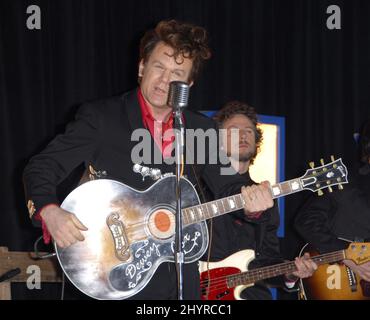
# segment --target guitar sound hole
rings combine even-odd
[[[151,213],[150,217],[148,221],[148,228],[152,236],[158,239],[167,239],[174,235],[175,229],[175,216],[170,210],[166,209],[160,209]]]

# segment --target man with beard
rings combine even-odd
[[[224,259],[240,250],[251,249],[255,251],[255,259],[249,264],[248,269],[252,269],[275,264],[283,262],[280,252],[277,230],[279,226],[279,214],[276,200],[273,207],[264,211],[245,214],[234,213],[214,218],[210,225],[210,243],[208,253],[203,257],[203,261],[218,261]],[[234,169],[245,178],[246,189],[255,190],[257,183],[252,180],[249,174],[249,167],[253,162],[259,150],[262,140],[262,131],[257,125],[257,115],[253,107],[238,101],[233,101],[228,103],[216,114],[215,118],[221,130],[223,148],[226,152]],[[315,263],[307,255],[302,258],[296,258],[295,262],[298,270],[294,273],[269,279],[263,282],[258,282],[253,286],[242,291],[241,298],[249,300],[267,300],[272,299],[271,293],[267,287],[278,287],[293,288],[298,277],[303,278],[310,276],[317,267]]]

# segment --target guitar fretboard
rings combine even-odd
[[[183,209],[182,210],[183,221],[183,225],[189,225],[203,221],[215,217],[238,210],[243,209],[244,205],[244,201],[241,194],[237,194],[235,195],[216,200],[203,204],[201,204]],[[271,190],[273,199],[290,194],[304,190],[300,178],[295,179],[276,184],[271,186]]]
[[[257,269],[244,272],[239,274],[227,276],[226,281],[229,288],[232,288],[241,285],[245,285],[253,283],[257,281],[291,273],[298,270],[297,269],[293,261],[270,266],[264,267]],[[330,253],[311,257],[312,260],[318,265],[336,262],[345,259],[345,250],[342,250]]]

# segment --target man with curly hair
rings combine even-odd
[[[88,229],[74,214],[60,208],[56,188],[79,164],[84,164],[93,178],[108,178],[120,181],[137,190],[145,190],[155,182],[149,178],[145,179],[132,169],[136,162],[132,159],[132,151],[138,143],[132,138],[136,130],[145,130],[149,134],[151,155],[156,149],[164,160],[172,155],[168,151],[173,143],[173,136],[169,139],[164,139],[165,133],[173,130],[173,112],[167,101],[170,81],[181,81],[193,85],[203,64],[211,55],[207,42],[207,35],[204,28],[190,24],[172,20],[160,22],[156,27],[145,34],[140,43],[140,58],[138,70],[139,88],[119,96],[82,105],[77,114],[75,121],[68,125],[65,133],[56,137],[42,152],[31,159],[24,171],[24,179],[28,209],[33,222],[43,228],[44,238],[46,242],[52,238],[60,248],[65,248],[85,239],[83,232]],[[195,185],[197,173],[205,181],[216,199],[242,192],[244,199],[244,213],[251,213],[272,207],[273,203],[268,183],[262,184],[253,188],[242,188],[245,180],[237,174],[221,176],[222,162],[210,163],[185,163],[183,173]],[[160,265],[147,285],[133,297],[137,299],[177,299],[177,285],[175,264],[166,262]],[[198,264],[194,262],[184,265],[184,285],[183,298],[188,299],[196,299],[200,297]],[[212,120],[186,109],[183,113],[186,129],[217,129]],[[175,165],[164,162],[152,164],[152,168],[160,169],[162,173],[175,173]]]
[[[229,102],[216,114],[215,119],[221,128],[225,130],[226,135],[224,138],[223,144],[226,148],[226,152],[234,168],[241,174],[247,173],[250,165],[252,165],[260,149],[263,138],[262,130],[258,126],[257,115],[253,107],[238,101]],[[237,139],[232,139],[234,133]]]

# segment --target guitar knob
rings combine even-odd
[[[156,168],[152,169],[150,169],[150,175],[153,180],[158,180],[161,176],[161,170]]]
[[[134,164],[133,169],[134,172],[136,173],[140,173],[141,171],[142,166],[138,164]]]
[[[320,160],[321,165],[325,165],[324,160],[322,157]]]
[[[334,156],[332,154],[331,157],[330,157],[332,162],[336,161],[335,160]]]
[[[322,190],[320,190],[322,189],[318,190],[318,196],[322,196],[324,194]]]
[[[328,186],[328,188],[329,192],[333,192],[333,188],[332,190],[331,186]]]
[[[338,184],[338,188],[341,190],[343,190],[343,185],[342,184]]]
[[[313,170],[314,166],[314,162],[312,160],[310,163],[309,161],[309,165]]]
[[[145,177],[149,175],[150,169],[149,167],[142,167],[141,172],[142,176]]]

